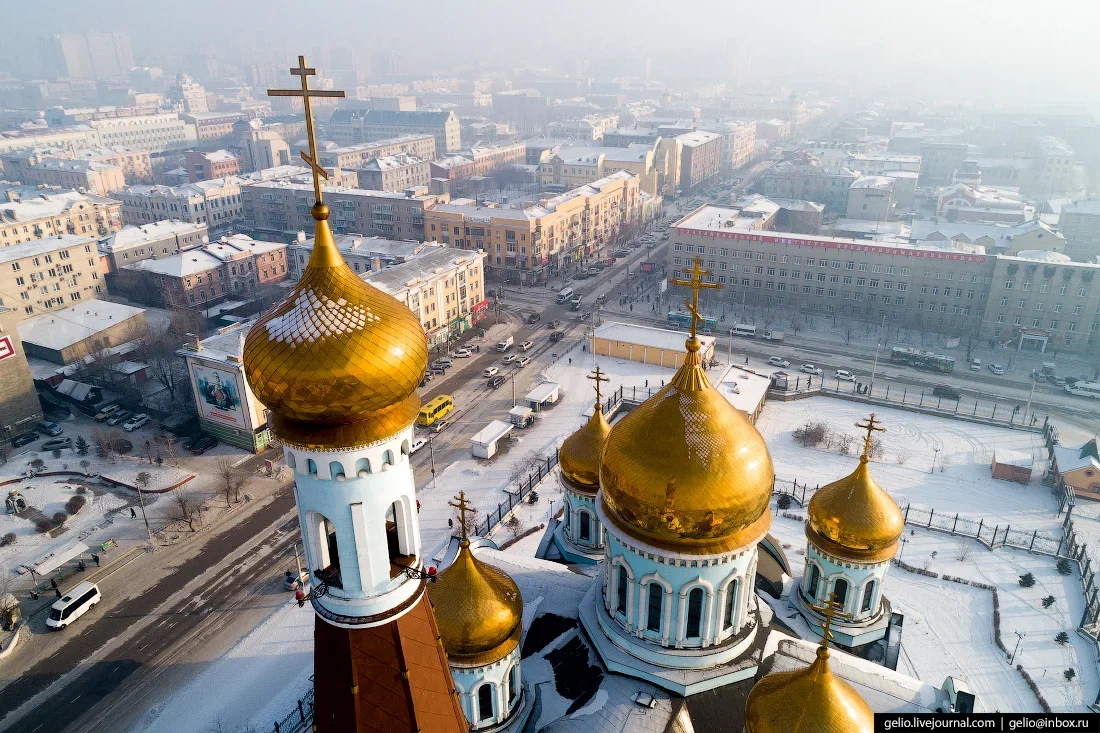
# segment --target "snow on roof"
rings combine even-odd
[[[402,153],[393,155],[374,158],[370,160],[362,166],[364,170],[373,171],[387,171],[420,164],[426,161],[416,156]]]
[[[236,156],[226,150],[223,149],[205,153],[202,155],[208,162],[227,162],[237,160]]]
[[[35,572],[44,577],[51,575],[54,571],[66,562],[84,553],[89,551],[89,546],[78,540],[71,540],[35,562],[34,566]]]
[[[1064,263],[1072,261],[1071,258],[1061,253],[1047,250],[1024,250],[1016,253],[1015,257],[1025,259],[1042,262],[1053,263]]]
[[[334,239],[337,247],[345,256],[352,255],[359,255],[393,257],[403,259],[411,258],[422,251],[428,244],[415,240],[397,240],[357,234],[335,234]],[[314,238],[310,237],[291,246],[307,248],[312,251],[314,245]]]
[[[183,277],[211,270],[226,262],[243,256],[259,254],[285,247],[285,244],[253,240],[245,235],[236,234],[221,240],[182,251],[176,254],[156,259],[148,259],[123,266],[127,270],[148,272],[176,277]]]
[[[501,439],[513,430],[515,426],[511,423],[504,422],[499,420],[492,420],[487,426],[471,437],[471,444],[478,445],[489,445]]]
[[[1100,215],[1100,200],[1090,199],[1088,200],[1082,200],[1070,203],[1064,204],[1061,211],[1067,213],[1095,215]]]
[[[716,387],[733,407],[750,415],[754,415],[761,405],[771,382],[769,377],[751,372],[736,366],[731,366],[721,378]]]
[[[1030,468],[1033,464],[1033,457],[1026,453],[1004,448],[999,448],[994,451],[993,461],[997,464],[1008,465]]]
[[[215,335],[200,341],[201,349],[197,351],[189,345],[176,353],[182,356],[197,357],[222,362],[240,362],[243,355],[243,349],[245,337],[253,325],[253,321],[247,321],[228,328]]]
[[[478,252],[446,247],[428,247],[418,256],[406,262],[393,265],[377,272],[364,273],[359,276],[370,284],[392,295],[399,293],[411,287],[429,282],[436,276],[460,266],[464,267],[475,263],[484,255]]]
[[[850,187],[854,189],[887,189],[892,188],[893,182],[890,178],[883,176],[861,176],[852,183]]]
[[[711,142],[720,139],[721,135],[707,131],[698,130],[681,134],[676,136],[676,140],[686,147],[697,147]]]
[[[107,367],[113,371],[123,375],[130,375],[140,372],[148,367],[146,363],[126,360]]]
[[[541,404],[551,398],[561,387],[558,383],[546,381],[542,383],[528,393],[525,397],[527,401]]]
[[[1091,467],[1100,472],[1100,461],[1088,453],[1083,451],[1081,447],[1074,448],[1058,445],[1054,445],[1054,452],[1055,462],[1060,473],[1065,473],[1087,467]]]
[[[1039,220],[1032,220],[1015,225],[992,223],[951,222],[934,219],[917,219],[911,223],[911,240],[918,241],[928,240],[930,236],[938,232],[949,239],[961,234],[965,235],[972,241],[984,236],[988,236],[996,241],[998,246],[1008,246],[1014,237],[1041,229],[1044,236],[1050,236],[1058,240],[1063,240],[1064,236]]]
[[[675,351],[685,351],[685,332],[611,321],[606,321],[595,330],[595,338],[628,343],[646,347]],[[706,352],[715,341],[715,337],[701,334],[698,337],[702,344],[701,352]]]
[[[170,237],[206,229],[206,224],[198,224],[177,220],[166,220],[157,222],[135,226],[127,226],[116,232],[100,244],[100,250],[111,252],[136,246]]]
[[[20,201],[0,204],[0,225],[28,221],[34,221],[57,216],[66,212],[76,203],[83,200],[95,203],[106,203],[112,200],[75,191],[68,191],[60,193],[44,194],[34,198],[24,199]]]
[[[61,350],[95,335],[112,326],[144,313],[144,309],[104,300],[93,300],[75,306],[29,318],[17,324],[21,341],[54,350]]]
[[[0,263],[13,262],[22,259],[80,245],[95,243],[94,239],[78,235],[68,234],[63,234],[57,236],[49,237],[0,248]]]

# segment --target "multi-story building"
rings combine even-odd
[[[87,123],[97,131],[99,140],[96,144],[108,147],[138,147],[153,151],[158,151],[184,147],[192,137],[188,134],[186,122],[175,113],[161,113],[159,114],[92,120]]]
[[[563,269],[569,269],[583,262],[606,256],[607,251],[626,226],[640,223],[643,215],[643,196],[637,176],[621,171],[523,209],[453,204],[436,204],[424,213],[424,239],[460,248],[485,251],[488,255],[486,275],[504,278],[518,277],[527,282],[543,281]]]
[[[1029,218],[1029,210],[1022,196],[1016,190],[977,185],[969,185],[958,183],[940,190],[936,195],[937,200],[936,207],[937,216],[945,217],[948,221],[963,222],[1000,222],[1010,224],[1021,224]]]
[[[615,129],[619,123],[619,114],[592,114],[580,118],[553,122],[547,125],[546,132],[548,136],[558,138],[566,138],[571,137],[580,142],[601,141],[605,131]]]
[[[318,161],[321,166],[351,169],[360,168],[369,161],[376,158],[401,154],[409,154],[424,160],[431,161],[436,159],[435,136],[428,134],[410,134],[387,139],[353,145],[344,147],[318,151]]]
[[[484,272],[485,252],[460,250],[447,247],[429,246],[416,256],[403,263],[361,276],[365,281],[398,299],[414,312],[422,322],[430,347],[445,343],[448,339],[469,329],[488,314],[488,303],[484,291]]]
[[[190,114],[201,114],[209,112],[209,108],[206,91],[202,85],[193,81],[186,73],[179,73],[175,82],[169,90],[170,97],[180,103],[183,112]]]
[[[537,180],[542,190],[552,192],[563,192],[595,181],[621,169],[638,176],[642,190],[652,195],[657,195],[660,178],[656,164],[656,144],[637,143],[626,147],[608,147],[560,146],[540,162],[537,173]]]
[[[227,178],[200,182],[177,187],[153,185],[142,185],[128,186],[114,192],[114,196],[122,202],[122,221],[129,225],[139,225],[152,222],[174,219],[195,223],[203,223],[212,227],[223,226],[237,221],[243,217],[240,182],[236,176]]]
[[[397,239],[424,240],[424,211],[438,201],[446,201],[447,197],[424,193],[375,191],[324,187],[325,200],[331,211],[329,224],[335,233],[353,233]],[[268,181],[243,185],[241,192],[245,222],[255,230],[283,241],[295,241],[298,231],[312,231],[314,222],[309,212],[314,196],[312,185],[282,181]]]
[[[431,178],[431,169],[428,161],[412,155],[402,153],[393,155],[375,158],[362,165],[358,170],[358,188],[363,189],[385,191],[403,191],[411,187],[428,185]]]
[[[194,183],[198,182],[224,178],[238,174],[240,170],[240,160],[226,149],[208,152],[194,151],[187,151],[185,155],[186,166],[190,182]]]
[[[28,362],[18,331],[17,324],[21,320],[22,308],[0,306],[0,394],[4,395],[0,402],[0,440],[6,440],[25,433],[44,417]]]
[[[128,35],[124,33],[90,31],[83,34],[67,33],[55,34],[40,41],[40,55],[43,66],[51,76],[70,77],[78,79],[102,79],[126,77],[134,65],[131,47]]]
[[[723,141],[722,135],[700,130],[679,135],[674,139],[681,145],[680,186],[684,191],[691,191],[715,181],[719,174],[721,165]]]
[[[964,143],[929,141],[925,140],[920,146],[921,168],[919,174],[919,184],[924,185],[947,185],[953,182],[955,172],[962,168],[968,152],[968,145]]]
[[[804,155],[797,159],[781,161],[767,170],[763,176],[763,194],[769,198],[794,199],[813,201],[825,206],[827,212],[838,214],[847,211],[849,191],[852,184],[859,178],[859,174],[846,168],[830,169],[825,166],[814,156]]]
[[[526,142],[476,144],[469,149],[458,153],[451,154],[431,163],[431,177],[450,180],[450,192],[452,196],[456,194],[461,180],[470,177],[485,176],[514,165],[524,165],[526,161]]]
[[[1075,152],[1063,139],[1048,135],[1038,137],[1036,141],[1038,155],[1034,172],[1035,177],[1030,187],[1030,193],[1041,198],[1046,198],[1072,191],[1074,160]]]
[[[141,302],[173,308],[206,309],[229,298],[247,298],[253,296],[257,290],[287,278],[286,244],[258,241],[238,233],[214,242],[155,259],[147,259],[124,266],[114,274],[118,292]]]
[[[863,175],[853,182],[850,187],[846,213],[847,218],[887,222],[894,218],[894,179],[886,176],[877,176]]]
[[[341,145],[355,145],[365,142],[380,140],[411,134],[429,134],[434,136],[436,155],[461,149],[461,126],[458,118],[452,111],[398,111],[369,109],[365,110],[336,110],[327,126],[328,136]]]
[[[1095,263],[1100,255],[1100,200],[1082,200],[1063,206],[1059,216],[1059,228],[1065,238],[1065,253],[1075,261]]]
[[[921,169],[921,157],[917,155],[908,155],[896,153],[855,153],[846,155],[845,167],[865,175],[889,175],[897,171],[906,171],[919,174]]]
[[[200,142],[207,142],[219,140],[232,134],[234,125],[237,121],[247,119],[243,113],[223,113],[214,112],[210,113],[181,114],[183,122],[192,127],[196,139]]]
[[[121,202],[115,199],[69,191],[60,193],[52,193],[0,204],[0,248],[67,233],[85,236],[106,236],[122,227]]]
[[[65,308],[78,301],[92,299],[107,292],[106,284],[102,276],[95,238],[70,234],[62,234],[0,248],[0,306],[19,310],[22,317]]]
[[[152,179],[152,167],[150,151],[132,147],[106,148],[100,147],[80,150],[76,150],[72,155],[75,159],[92,161],[111,164],[122,168],[127,183],[133,183],[147,181]]]
[[[109,285],[111,279],[110,275],[126,265],[147,259],[164,257],[204,243],[208,232],[207,224],[197,224],[176,220],[166,220],[139,226],[126,226],[98,243],[98,250],[102,257]]]
[[[729,173],[745,166],[750,163],[754,154],[756,141],[756,124],[752,121],[711,121],[698,121],[698,129],[717,134],[722,137],[720,166],[723,173]]]
[[[4,169],[14,168],[10,173],[24,183],[31,184],[38,184],[106,196],[113,190],[125,186],[125,177],[123,169],[119,166],[104,162],[47,157],[33,156],[34,162],[26,159],[16,172],[15,166],[9,166],[10,156],[20,154],[16,152],[4,155]]]
[[[101,145],[99,132],[88,124],[70,126],[33,128],[26,130],[8,130],[0,131],[0,153],[31,148],[82,149]]]
[[[365,273],[377,271],[388,266],[405,262],[417,256],[427,245],[421,241],[413,240],[395,240],[378,237],[371,237],[354,234],[335,234],[334,238],[336,245],[347,264],[357,273]],[[299,240],[289,245],[287,251],[289,278],[296,282],[304,272],[311,256],[314,246],[314,239],[305,237],[305,232],[301,232]]]
[[[151,178],[152,173],[151,158],[149,151],[132,148],[92,148],[70,149],[40,147],[34,148],[18,149],[0,153],[0,157],[6,178],[27,183],[38,182],[31,179],[35,176],[29,169],[49,159],[87,162],[121,167],[126,182],[137,182]],[[121,187],[120,185],[112,185],[104,190]],[[50,182],[51,186],[64,186]]]

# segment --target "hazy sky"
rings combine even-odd
[[[753,76],[764,78],[834,78],[868,92],[886,85],[903,91],[988,103],[992,99],[1013,107],[1054,103],[1100,107],[1100,43],[1100,3],[1095,0],[860,0],[753,2],[734,0],[562,0],[534,3],[483,0],[399,2],[316,0],[193,0],[181,4],[144,0],[54,0],[46,4],[0,0],[0,12],[6,27],[0,58],[35,52],[32,39],[51,32],[119,28],[130,33],[138,62],[213,49],[218,56],[273,55],[284,50],[310,51],[320,43],[342,44],[364,52],[397,46],[418,67],[477,60],[521,66],[563,59],[638,59],[653,55],[655,71],[674,68],[680,54],[687,54],[702,76],[721,76],[730,67],[726,50],[741,43],[748,51]]]

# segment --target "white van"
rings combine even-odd
[[[83,581],[73,588],[53,604],[46,622],[47,627],[56,630],[61,630],[88,611],[101,600],[101,595],[97,585],[87,581]]]
[[[971,360],[970,369],[974,371],[982,371],[982,363],[980,358],[975,358]]]
[[[563,304],[569,300],[574,294],[574,289],[571,287],[567,287],[558,292],[557,301],[559,304]]]

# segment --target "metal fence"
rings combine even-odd
[[[1063,532],[1066,538],[1067,551],[1066,556],[1077,563],[1080,573],[1084,592],[1085,608],[1079,625],[1079,629],[1095,640],[1100,641],[1100,631],[1097,627],[1097,622],[1100,617],[1100,601],[1096,576],[1086,544],[1078,541],[1072,518],[1072,512],[1067,512],[1063,525]]]
[[[309,676],[310,686],[303,698],[298,699],[296,707],[280,720],[274,722],[274,733],[297,733],[308,729],[313,720],[314,708],[314,675]]]
[[[510,511],[517,505],[526,500],[529,496],[551,472],[558,462],[558,456],[556,450],[553,454],[532,464],[526,477],[518,482],[515,490],[505,489],[506,500],[499,503],[495,509],[486,513],[485,520],[475,525],[474,534],[480,537],[486,537],[502,523]]]

